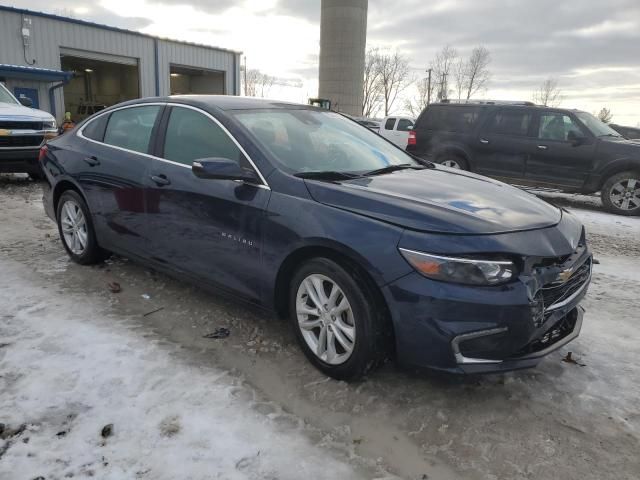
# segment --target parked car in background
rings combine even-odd
[[[528,102],[485,102],[431,104],[421,113],[411,134],[407,150],[413,154],[450,167],[471,171],[523,185],[551,187],[567,192],[593,193],[600,191],[603,204],[608,211],[624,215],[640,215],[640,143],[625,139],[617,132],[587,112],[538,106]]]
[[[414,120],[408,117],[396,116],[388,116],[381,121],[378,132],[380,135],[402,148],[406,148],[408,141],[410,131],[414,124]]]
[[[621,135],[625,138],[631,140],[640,140],[640,128],[629,127],[627,126],[622,126],[615,124],[609,124],[610,127]]]
[[[70,257],[80,264],[96,263],[113,251],[202,286],[208,285],[289,317],[302,350],[317,368],[338,380],[359,378],[392,354],[403,364],[460,373],[494,372],[534,366],[547,354],[577,337],[584,313],[579,304],[589,286],[592,260],[582,225],[575,217],[517,188],[467,172],[458,172],[416,159],[343,115],[314,107],[230,96],[177,96],[133,101],[106,109],[45,146],[41,156],[46,177],[44,200],[46,213],[57,222],[61,241]]]
[[[48,113],[34,108],[30,108],[32,104],[30,99],[26,97],[17,98],[0,82],[0,173],[27,173],[34,178],[41,178],[42,174],[38,160],[40,148],[48,139],[56,136],[58,132],[54,117]]]

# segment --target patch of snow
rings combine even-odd
[[[31,277],[26,267],[0,257],[0,339],[0,421],[14,428],[26,423],[26,431],[14,438],[0,439],[0,452],[6,449],[0,461],[0,479],[60,478],[93,476],[105,480],[145,479],[312,479],[317,480],[366,478],[356,466],[316,446],[299,427],[300,421],[283,422],[255,410],[254,392],[221,370],[190,364],[169,348],[161,346],[119,320],[96,312],[97,301],[67,292],[61,295]],[[113,423],[113,434],[104,439],[101,434],[103,427]]]

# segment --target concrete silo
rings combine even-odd
[[[322,0],[321,9],[320,53],[319,70],[319,97],[331,100],[333,109],[352,115],[362,115],[363,83],[367,22],[368,0]]]

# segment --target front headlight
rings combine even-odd
[[[54,119],[50,120],[48,120],[43,122],[43,128],[46,129],[56,129],[57,127],[56,120]]]
[[[507,260],[484,260],[468,258],[452,257],[429,254],[400,248],[400,253],[419,273],[431,279],[449,282],[471,285],[496,285],[508,282],[516,275],[516,268],[514,262]]]

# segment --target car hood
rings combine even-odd
[[[47,112],[20,105],[6,103],[0,102],[0,119],[32,121],[37,120],[52,120],[53,116]]]
[[[606,145],[608,149],[612,150],[618,153],[622,153],[633,154],[637,155],[640,154],[640,140],[635,139],[631,140],[623,138],[617,137],[600,137],[601,146]]]
[[[562,218],[561,210],[522,190],[494,180],[468,172],[438,166],[432,169],[416,170],[403,170],[388,174],[336,182],[326,182],[314,180],[305,180],[311,196],[318,202],[414,230],[427,232],[465,234],[492,234],[537,229],[556,225]]]

